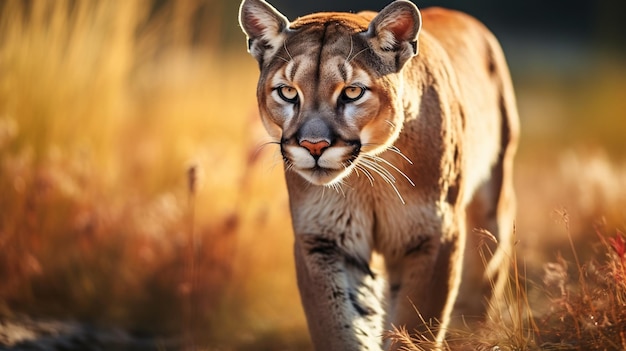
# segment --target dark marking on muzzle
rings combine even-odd
[[[305,122],[296,134],[297,143],[302,147],[308,150],[311,155],[315,157],[320,157],[324,150],[331,146],[334,140],[334,135],[327,123],[319,118],[314,118]]]

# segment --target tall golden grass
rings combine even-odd
[[[208,42],[194,43],[194,23],[186,20],[202,7],[221,5],[213,2],[101,1],[27,1],[4,1],[0,10],[0,276],[0,314],[7,317],[17,313],[76,318],[152,332],[176,333],[190,327],[184,320],[184,301],[192,301],[195,318],[192,327],[206,340],[245,343],[253,336],[277,329],[301,328],[304,322],[293,282],[289,218],[286,214],[287,202],[279,166],[274,168],[270,150],[256,150],[262,141],[254,97],[257,69],[251,58],[216,47],[219,37],[201,36]],[[188,235],[195,235],[193,281],[185,272],[190,261]],[[185,175],[192,165],[198,174],[192,202]],[[291,313],[277,313],[286,302]],[[206,20],[220,16],[209,11]]]
[[[237,20],[221,1],[33,1],[7,0],[0,4],[0,277],[0,317],[9,318],[20,314],[77,319],[163,335],[186,334],[190,345],[231,349],[310,349],[295,283],[291,253],[292,240],[281,161],[272,145],[259,149],[265,137],[256,112],[255,89],[258,67],[245,51],[243,34],[239,50],[228,50],[222,43],[221,22]],[[604,219],[606,228],[624,228],[626,193],[626,166],[603,152],[562,151],[551,135],[536,134],[533,144],[531,127],[541,125],[536,114],[563,122],[565,113],[553,117],[554,105],[544,108],[535,94],[548,86],[525,82],[519,91],[521,112],[536,115],[527,122],[517,172],[519,211],[517,226],[520,262],[525,262],[530,280],[541,281],[545,262],[553,262],[559,249],[567,259],[567,234],[573,238],[584,262],[593,256],[585,246],[599,242],[593,224]],[[578,90],[550,95],[558,102],[587,96],[573,131],[595,130],[600,137],[606,128],[607,146],[619,151],[623,123],[612,109],[625,101],[614,97],[624,88],[616,77],[626,77],[623,70],[598,75],[589,96]],[[547,306],[539,297],[529,293],[529,305]],[[580,116],[597,111],[596,125]],[[568,230],[561,223],[563,209],[568,213]],[[187,183],[188,170],[193,170],[194,184]]]

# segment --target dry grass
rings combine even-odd
[[[451,330],[448,342],[443,350],[483,350],[487,351],[502,350],[569,350],[573,351],[594,350],[622,350],[626,348],[626,236],[618,230],[613,236],[599,231],[597,237],[602,246],[603,258],[576,265],[572,269],[570,264],[559,255],[555,261],[544,264],[542,284],[529,287],[525,276],[515,268],[520,262],[515,265],[506,291],[501,297],[504,308],[497,313],[493,313],[481,327],[470,332]],[[414,336],[408,331],[398,327],[390,332],[388,337],[407,351],[431,350],[435,348],[432,337]]]
[[[521,189],[533,189],[519,194],[522,206],[518,219],[527,229],[524,237],[518,226],[510,280],[499,302],[504,307],[492,314],[480,328],[472,330],[450,330],[448,344],[444,345],[444,350],[623,350],[626,346],[626,239],[622,231],[609,228],[623,227],[626,216],[622,206],[626,201],[626,168],[610,161],[603,153],[584,154],[567,152],[549,165],[533,161],[533,176],[525,173],[528,165],[521,161],[519,174],[526,175],[520,183],[531,182]],[[434,349],[433,337],[412,335],[410,331],[395,329],[387,337],[402,346],[402,350],[417,351]],[[537,209],[529,205],[538,200],[545,202]],[[548,207],[553,201],[555,210],[549,211]],[[429,327],[436,331],[436,324]]]
[[[200,346],[242,350],[310,348],[296,288],[291,249],[292,241],[280,160],[270,146],[257,150],[266,137],[257,117],[255,97],[257,70],[254,60],[244,54],[243,36],[237,53],[220,47],[221,2],[211,0],[179,2],[147,1],[32,1],[7,0],[0,4],[0,253],[0,318],[23,314],[77,319],[163,335],[185,333],[189,348]],[[615,329],[624,324],[624,271],[619,239],[596,235],[597,221],[603,221],[603,228],[624,228],[626,195],[626,167],[602,152],[543,152],[546,138],[539,134],[537,144],[523,144],[517,168],[517,183],[520,205],[517,229],[520,270],[505,298],[517,309],[505,313],[479,333],[459,335],[463,342],[483,348],[499,344],[502,349],[535,349],[553,345],[572,350],[593,349],[587,343],[624,348],[623,336]],[[581,114],[597,111],[612,125],[606,139],[612,150],[619,150],[621,123],[611,106],[623,106],[623,100],[615,98],[623,89],[621,73],[601,75],[591,86],[599,92],[582,103]],[[522,114],[545,114],[556,109],[543,110],[533,97],[537,87],[526,83],[520,90]],[[525,121],[526,143],[539,123],[536,117]],[[553,275],[546,287],[541,284],[546,266]],[[566,94],[566,100],[582,101],[581,91]],[[565,263],[574,261],[571,252],[579,252],[580,266]],[[532,323],[552,332],[538,336]],[[572,138],[581,134],[586,124],[578,123]],[[568,235],[574,240],[575,251],[566,246]],[[193,186],[188,182],[187,171],[194,169]],[[599,251],[589,250],[590,243],[600,243]],[[555,260],[559,250],[565,259],[543,266]],[[597,136],[605,130],[593,124]],[[415,344],[405,339],[408,350]],[[568,225],[561,224],[566,212]]]
[[[76,318],[119,325],[133,330],[172,333],[189,327],[183,304],[193,301],[194,325],[209,340],[219,340],[226,330],[247,330],[230,339],[239,344],[268,329],[303,327],[302,315],[276,315],[278,301],[298,306],[291,269],[275,276],[270,267],[292,267],[286,197],[279,168],[273,169],[267,150],[257,155],[257,147],[262,141],[255,103],[256,66],[247,56],[218,52],[215,47],[191,44],[187,4],[125,1],[36,1],[27,6],[22,0],[1,3],[0,36],[0,234],[0,314],[6,316],[18,313]],[[198,174],[191,202],[185,173],[193,164]],[[256,298],[257,294],[279,297],[268,302]],[[184,272],[192,261],[194,278]],[[187,238],[195,236],[193,248]],[[188,256],[191,248],[196,258]]]

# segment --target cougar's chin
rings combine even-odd
[[[311,169],[296,169],[297,172],[306,180],[314,185],[323,186],[331,186],[335,184],[340,183],[345,177],[351,173],[353,167],[350,166],[345,168],[339,169],[333,169],[320,167],[316,167]]]

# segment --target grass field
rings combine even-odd
[[[220,22],[236,19],[234,11],[226,20],[206,9],[222,2],[40,1],[26,2],[9,0],[0,3],[0,282],[0,317],[8,319],[24,314],[38,317],[67,318],[156,335],[182,335],[190,347],[212,350],[310,350],[296,287],[291,248],[292,240],[281,161],[274,146],[258,147],[267,140],[256,113],[255,88],[258,71],[255,61],[246,54],[243,34],[235,50],[223,44]],[[517,221],[519,286],[513,284],[509,296],[519,315],[496,320],[501,329],[488,324],[480,336],[463,336],[470,342],[499,343],[502,350],[546,349],[579,350],[626,349],[626,284],[622,232],[626,230],[626,166],[625,149],[626,66],[599,58],[597,65],[571,79],[542,73],[515,76],[524,132],[515,175],[520,208]],[[199,12],[209,25],[190,27]]]

